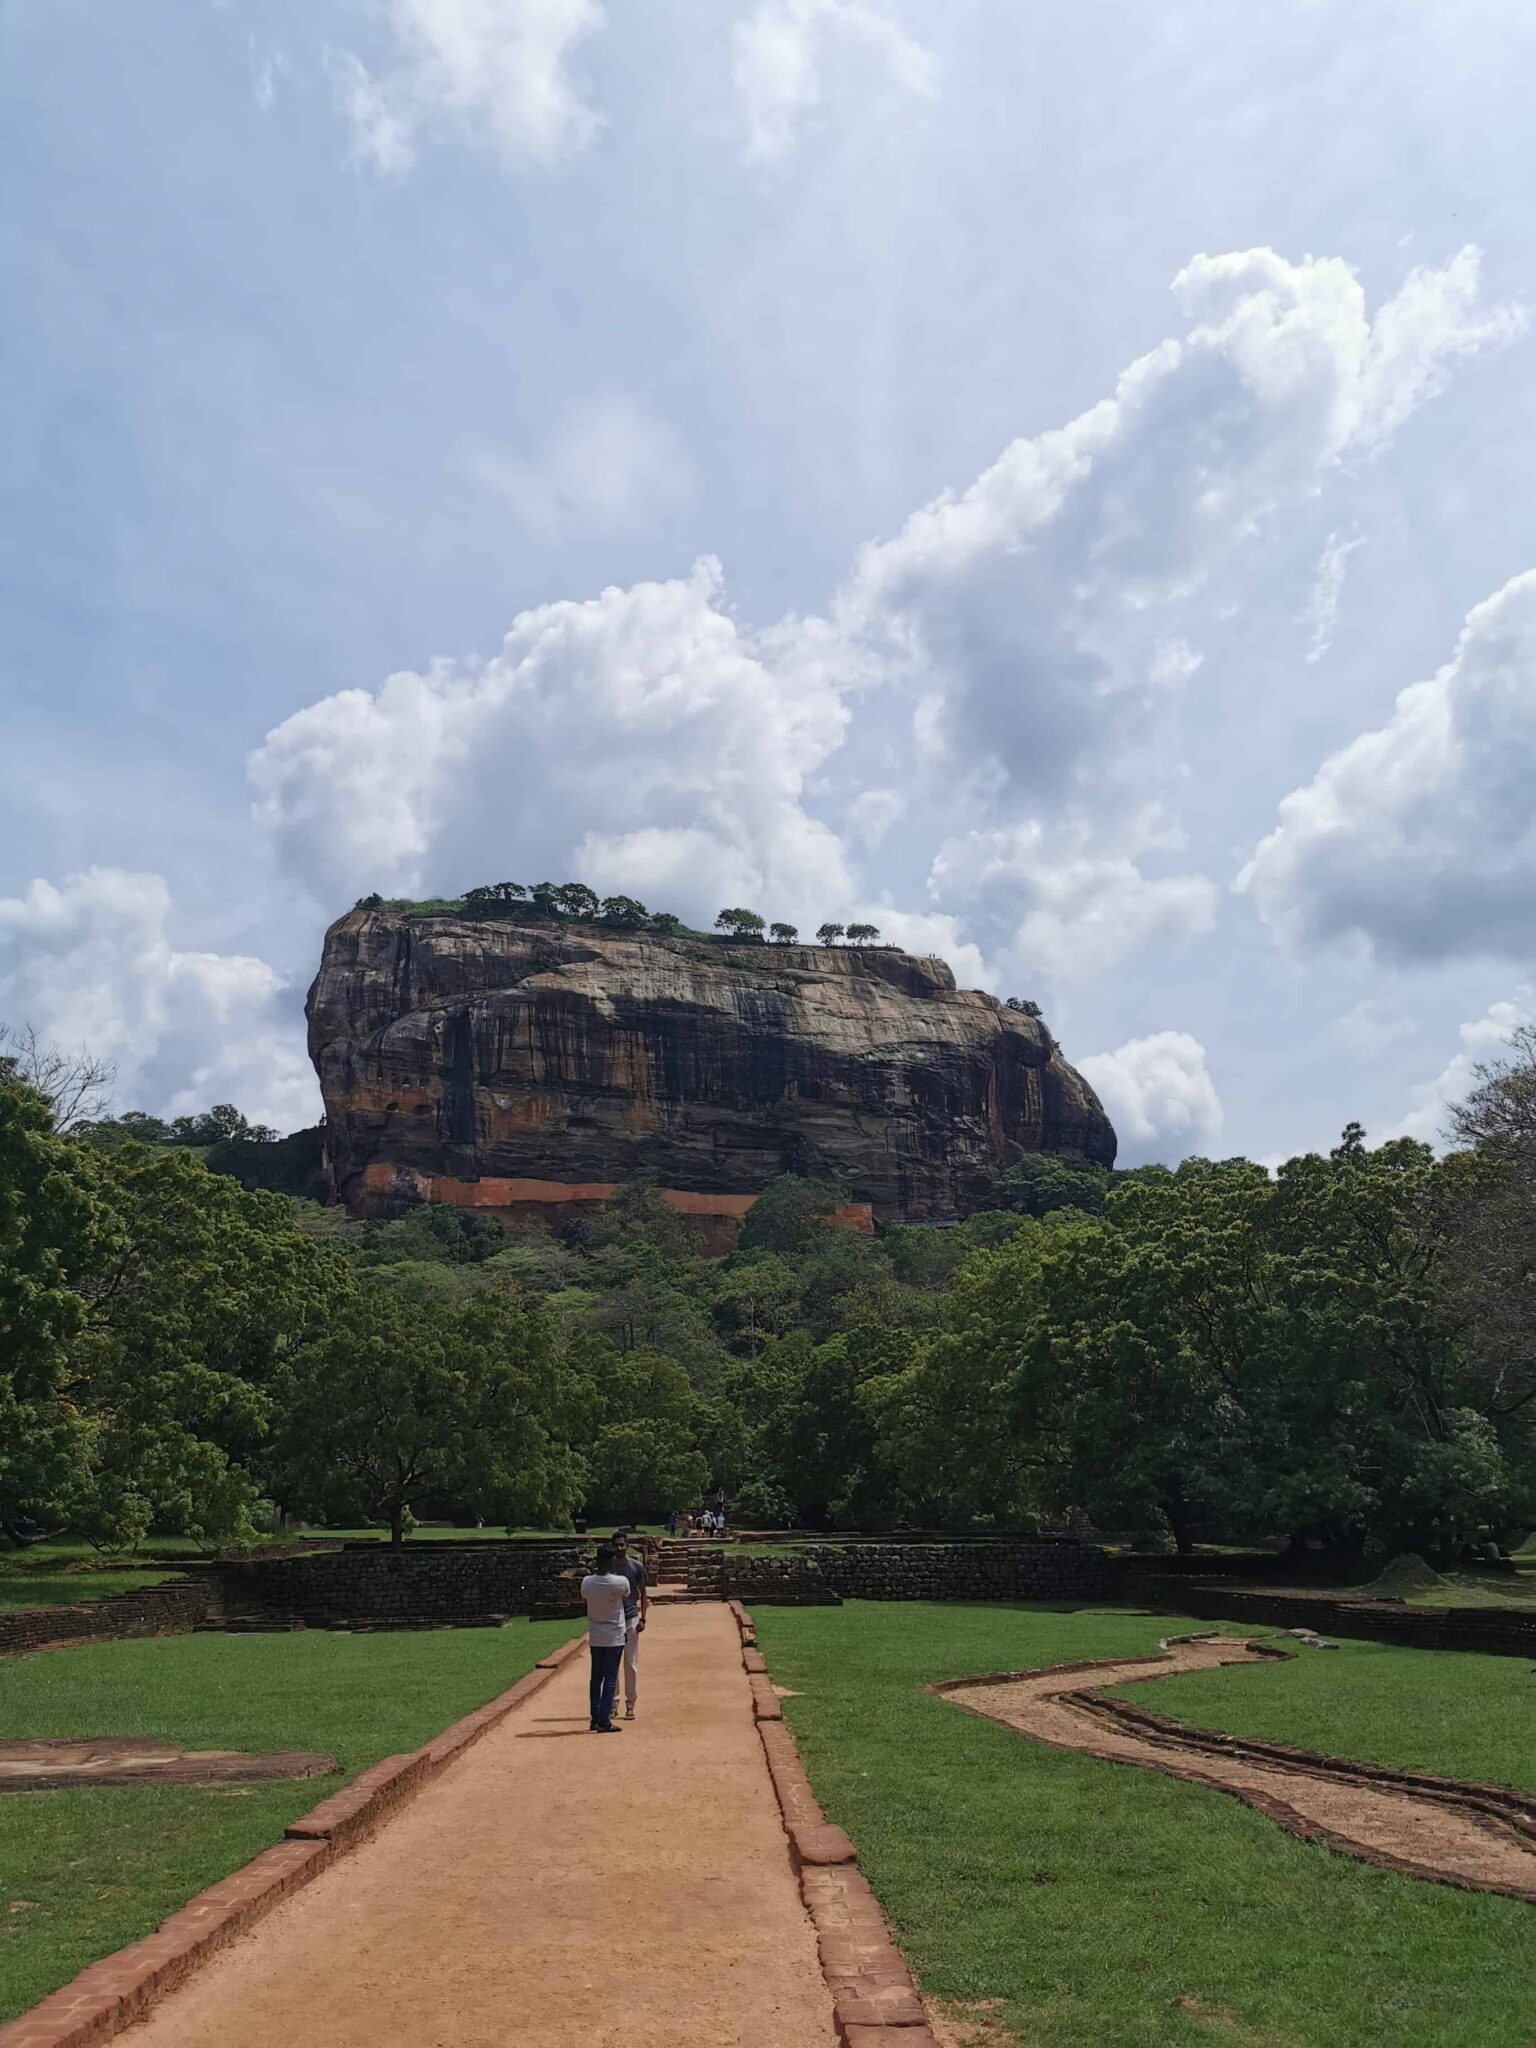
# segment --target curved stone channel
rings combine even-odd
[[[1536,1799],[1505,1787],[1465,1783],[1189,1727],[1104,1695],[1102,1687],[1295,1654],[1240,1638],[1174,1638],[1154,1657],[1106,1660],[952,1681],[929,1689],[955,1704],[1052,1746],[1157,1771],[1237,1796],[1291,1832],[1376,1865],[1461,1888],[1497,1892],[1536,1905]]]

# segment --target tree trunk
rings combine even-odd
[[[403,1523],[404,1503],[395,1502],[390,1505],[390,1543],[392,1548],[403,1548],[404,1536]]]
[[[1177,1485],[1167,1492],[1162,1502],[1162,1507],[1174,1538],[1177,1553],[1182,1556],[1192,1554],[1194,1548],[1189,1517],[1182,1487]]]

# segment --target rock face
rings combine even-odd
[[[1113,1163],[1116,1138],[1091,1088],[1056,1054],[1044,1025],[982,993],[958,990],[946,964],[887,948],[783,947],[468,916],[416,916],[364,909],[333,924],[308,1004],[310,1050],[324,1094],[331,1185],[353,1209],[386,1214],[425,1198],[500,1209],[604,1198],[624,1178],[652,1176],[685,1212],[739,1218],[768,1181],[785,1171],[835,1181],[879,1219],[951,1220],[989,1203],[992,1176],[1030,1151]]]

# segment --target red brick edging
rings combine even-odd
[[[835,2026],[843,2048],[938,2048],[913,1980],[891,1936],[881,1908],[858,1865],[855,1846],[843,1830],[825,1819],[758,1650],[752,1616],[739,1600],[728,1603],[741,1635],[743,1665],[748,1674],[756,1721],[806,1907],[816,1930],[821,1966],[833,2002]]]
[[[442,1730],[430,1743],[411,1753],[382,1760],[290,1825],[282,1841],[195,1897],[147,1937],[99,1960],[17,2019],[0,2026],[0,2048],[87,2048],[110,2039],[286,1896],[311,1881],[334,1860],[354,1848],[431,1779],[540,1688],[586,1644],[583,1635],[561,1646],[503,1694]]]

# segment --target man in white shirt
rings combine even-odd
[[[625,1604],[632,1592],[629,1579],[618,1567],[615,1553],[606,1543],[597,1549],[595,1571],[582,1579],[581,1589],[587,1612],[591,1673],[589,1699],[591,1732],[621,1732],[612,1717],[626,1633]]]

